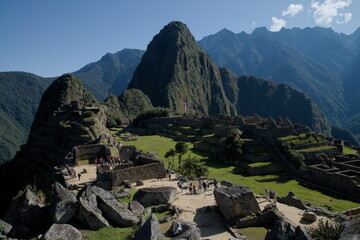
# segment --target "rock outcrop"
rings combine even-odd
[[[140,228],[137,232],[135,236],[135,240],[165,240],[165,237],[160,228],[160,224],[156,216],[155,215],[151,215],[148,219]]]
[[[31,190],[29,186],[28,186],[21,195],[14,199],[5,217],[5,220],[14,226],[19,225],[24,225],[31,228],[41,228],[49,224],[49,215],[46,209],[45,203]]]
[[[177,192],[177,189],[174,187],[158,187],[156,188],[143,188],[137,191],[134,196],[134,200],[138,201],[140,203],[145,207],[147,207],[153,205],[163,204],[167,203],[171,203],[175,200]]]
[[[134,216],[134,214],[128,209],[128,205],[124,203],[119,202],[116,198],[114,198],[112,194],[98,187],[94,186],[92,188],[93,193],[96,195],[99,209],[101,210],[104,217],[115,224],[120,227],[130,227],[138,223],[138,218]]]
[[[84,197],[81,196],[79,200],[80,206],[78,217],[80,221],[94,230],[97,230],[101,228],[110,226],[107,220],[102,216],[102,212],[101,211],[97,206],[96,196],[97,195],[93,194],[88,195],[90,196]]]
[[[82,239],[82,235],[81,232],[72,226],[67,224],[53,224],[47,232],[42,236],[41,240],[52,240],[57,239],[76,240],[80,240]]]
[[[267,236],[266,234],[265,240],[310,240],[312,239],[301,226],[295,227],[290,223],[285,221],[281,221],[277,220],[274,224],[270,231],[268,231]]]
[[[60,184],[57,181],[54,185],[55,197],[55,202],[53,207],[52,214],[53,222],[55,223],[64,224],[68,222],[76,213],[78,205],[78,202],[74,194],[69,191]]]
[[[173,237],[172,239],[177,239],[196,240],[201,240],[201,232],[196,223],[190,220],[178,219],[172,223],[172,225],[168,231],[167,230],[167,234]],[[182,228],[182,229],[181,233],[175,235],[178,224],[180,224]]]
[[[340,239],[341,240],[351,240],[360,239],[360,221],[356,220],[352,220],[354,221],[347,221],[342,224],[343,228],[344,228],[341,234]]]
[[[252,191],[249,187],[243,186],[235,186],[231,187],[225,187],[215,188],[214,193],[215,199],[218,206],[222,214],[226,220],[230,221],[237,217],[243,217],[251,214],[260,211],[260,208],[256,200]]]
[[[5,236],[9,234],[12,230],[13,229],[12,225],[0,219],[0,226],[2,226],[2,232],[0,232],[0,236],[2,234]],[[1,236],[0,238],[1,240]]]

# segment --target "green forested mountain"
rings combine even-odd
[[[329,120],[336,124],[341,125],[346,121],[347,104],[344,99],[341,80],[337,73],[347,65],[353,57],[353,53],[347,48],[345,48],[345,41],[340,40],[340,35],[334,32],[330,29],[319,28],[295,29],[288,30],[284,29],[279,32],[270,32],[265,28],[258,28],[251,34],[241,33],[237,34],[225,29],[216,34],[204,38],[199,43],[210,55],[218,65],[226,67],[238,74],[252,75],[280,82],[286,83],[308,94],[321,109]]]
[[[222,85],[218,68],[210,58],[206,52],[199,48],[194,38],[187,27],[183,24],[179,22],[171,22],[160,31],[149,44],[147,49],[129,84],[129,88],[137,88],[144,92],[155,106],[167,107],[176,112],[196,111],[205,115],[222,114],[231,114],[230,105],[225,95]]]
[[[112,94],[108,96],[104,103],[106,114],[108,118],[108,122],[110,126],[113,124],[119,123],[121,118],[134,118],[142,112],[149,109],[154,108],[150,100],[141,90],[137,89],[129,89],[124,92],[118,97],[117,97]]]
[[[194,111],[204,115],[223,114],[238,114],[251,115],[255,113],[268,117],[288,117],[293,120],[309,126],[314,129],[327,135],[331,135],[331,127],[317,106],[313,103],[309,97],[290,86],[247,76],[238,76],[226,69],[218,69],[208,55],[201,50],[185,25],[179,22],[172,22],[163,28],[153,39],[149,45],[129,85],[132,88],[138,88],[148,95],[154,106],[168,107],[174,112],[181,112]]]
[[[26,139],[39,103],[42,94],[52,81],[52,79],[39,77],[33,74],[21,72],[0,72],[0,87],[1,91],[0,98],[0,116],[1,120],[0,129],[0,163],[11,159],[14,155],[16,151],[18,151],[21,144],[25,143]]]
[[[108,53],[105,55],[98,61],[94,63],[90,63],[74,73],[83,83],[85,88],[92,92],[98,100],[103,101],[110,93],[118,96],[127,89],[127,86],[132,77],[134,71],[140,61],[144,51],[140,50],[132,49],[124,49],[114,54]]]

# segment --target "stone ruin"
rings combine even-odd
[[[360,157],[356,155],[350,154],[338,154],[332,157],[325,154],[320,154],[316,156],[317,163],[316,161],[314,164],[308,166],[308,170],[302,175],[305,179],[326,187],[331,186],[332,190],[334,190],[341,193],[354,198],[356,200],[360,199]]]
[[[143,180],[155,178],[166,178],[166,173],[165,166],[163,160],[159,159],[155,154],[148,153],[146,154],[142,152],[137,150],[135,146],[123,146],[120,150],[120,156],[121,164],[111,168],[107,166],[99,166],[97,169],[97,182],[98,180],[103,188],[110,189],[113,187],[119,186],[125,182],[134,182],[139,180]]]
[[[216,188],[214,190],[214,194],[217,205],[219,207],[220,211],[226,220],[230,221],[238,217],[242,217],[256,213],[261,210],[256,200],[252,191],[249,187],[243,186],[234,186],[228,187],[222,186],[224,187]]]

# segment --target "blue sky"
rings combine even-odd
[[[297,27],[301,28],[318,26],[331,27],[336,31],[351,34],[360,26],[360,0],[250,0],[184,0],[180,1],[170,0],[75,0],[0,0],[0,71],[22,71],[31,72],[41,76],[57,76],[66,72],[72,72],[91,62],[97,61],[108,52],[114,53],[125,48],[145,49],[152,38],[157,33],[169,22],[175,20],[185,22],[197,40],[226,28],[236,33],[243,31],[251,33],[254,28],[264,26],[273,31],[277,31],[282,27],[290,28]]]

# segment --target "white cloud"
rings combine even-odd
[[[334,18],[338,16],[342,16],[344,19],[339,22],[344,23],[346,22],[343,22],[347,20],[350,21],[353,14],[349,13],[338,13],[338,10],[349,6],[352,2],[352,0],[326,0],[322,3],[321,3],[317,1],[312,1],[311,7],[315,9],[314,13],[313,14],[313,18],[315,19],[315,23],[322,26],[330,26]]]
[[[344,12],[346,13],[339,13],[339,16],[344,18],[341,20],[337,19],[336,22],[338,24],[344,24],[348,22],[352,19],[352,14],[350,13]]]
[[[287,10],[282,11],[282,16],[291,15],[293,17],[301,11],[303,10],[303,5],[299,4],[290,4],[287,9]]]
[[[272,21],[273,23],[270,28],[270,31],[276,32],[281,30],[282,27],[285,27],[286,23],[287,22],[283,19],[279,18],[279,19],[275,17],[272,17]]]

